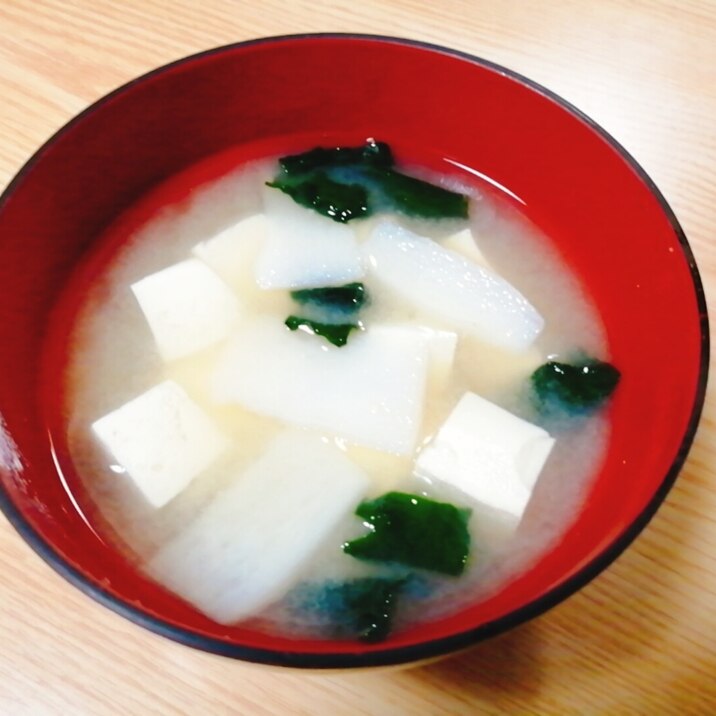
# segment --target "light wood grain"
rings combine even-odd
[[[310,674],[262,669],[198,653],[144,632],[81,595],[42,563],[4,520],[0,521],[0,714],[11,716],[62,716],[285,714],[579,714],[712,714],[716,709],[716,399],[710,388],[703,421],[685,470],[658,515],[629,551],[583,591],[536,621],[451,659],[413,670],[349,674]],[[716,291],[716,131],[716,4],[711,0],[444,0],[432,3],[421,0],[294,0],[290,3],[267,0],[1,0],[0,11],[0,184],[6,183],[41,142],[91,101],[142,72],[196,51],[252,37],[311,31],[339,31],[389,34],[439,43],[494,60],[537,80],[583,109],[622,142],[660,186],[687,231],[709,293]]]

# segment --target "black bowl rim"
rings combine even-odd
[[[314,653],[283,651],[238,645],[202,635],[166,622],[119,599],[89,579],[67,561],[35,531],[11,500],[4,488],[0,488],[0,508],[16,530],[40,557],[64,578],[87,595],[118,614],[155,633],[180,643],[206,652],[250,662],[277,666],[314,669],[341,669],[395,665],[423,661],[460,650],[506,631],[542,614],[575,593],[608,567],[634,541],[651,519],[671,488],[684,463],[696,433],[705,398],[709,364],[709,329],[707,307],[703,286],[691,247],[674,213],[656,185],[628,151],[597,123],[565,99],[526,77],[500,65],[465,52],[422,41],[379,35],[355,33],[308,33],[265,37],[216,47],[187,56],[154,69],[122,85],[93,103],[54,133],[28,160],[8,185],[0,198],[0,211],[15,189],[48,149],[78,122],[133,86],[177,66],[191,63],[201,58],[245,47],[289,41],[334,40],[360,40],[402,45],[452,56],[500,73],[555,103],[584,123],[610,145],[635,172],[657,200],[674,231],[688,264],[698,305],[701,334],[700,370],[690,418],[680,446],[662,482],[645,508],[623,532],[595,558],[564,582],[526,605],[495,620],[453,635],[408,646],[391,647],[389,640],[384,649],[362,653]]]

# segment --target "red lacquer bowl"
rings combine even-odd
[[[350,667],[402,663],[440,655],[494,635],[545,611],[584,585],[617,557],[647,523],[673,483],[693,439],[703,401],[707,375],[708,329],[703,290],[686,238],[661,194],[633,159],[599,127],[557,96],[506,69],[444,48],[380,37],[322,35],[276,38],[239,44],[203,53],[156,70],[100,100],[67,125],[36,153],[7,189],[0,204],[0,446],[0,505],[17,530],[52,567],[96,600],[150,630],[203,650],[256,662],[305,667]],[[521,199],[529,216],[547,232],[596,300],[606,326],[612,357],[624,377],[610,405],[614,425],[605,463],[577,520],[557,547],[494,597],[439,621],[397,634],[383,644],[289,640],[244,629],[218,626],[140,575],[121,555],[98,538],[75,509],[75,477],[57,469],[43,416],[44,397],[39,389],[43,344],[52,310],[70,274],[110,222],[148,190],[191,165],[232,147],[268,152],[299,135],[334,140],[375,136],[395,143],[414,159],[441,157],[483,173]]]

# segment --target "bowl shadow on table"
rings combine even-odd
[[[659,697],[671,699],[676,707],[693,681],[693,665],[686,662],[668,668],[662,657],[672,630],[680,630],[685,618],[683,575],[695,569],[684,557],[692,546],[699,544],[700,521],[675,505],[684,500],[688,481],[688,501],[692,504],[707,496],[707,485],[689,479],[688,468],[653,521],[637,542],[606,573],[548,613],[519,627],[446,659],[401,673],[401,679],[427,682],[459,701],[531,700],[548,688],[548,682],[569,678],[575,684],[614,677],[653,664],[655,678],[659,674],[671,682],[663,684],[664,693]],[[700,667],[716,674],[716,654],[712,654],[708,663]],[[554,692],[554,683],[549,683],[550,692]]]

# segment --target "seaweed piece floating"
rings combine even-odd
[[[318,147],[303,153],[285,156],[279,159],[279,163],[284,172],[290,176],[302,175],[321,168],[351,165],[361,165],[386,168],[393,166],[394,162],[392,152],[386,143],[369,140],[365,145],[358,147],[340,147],[328,148]]]
[[[455,576],[460,575],[464,570],[469,552],[470,540],[467,524],[471,510],[408,493],[390,492],[373,500],[361,502],[355,513],[369,523],[373,531],[366,536],[344,543],[343,550],[349,555],[366,560],[398,563],[406,566],[425,569]]]
[[[400,590],[405,580],[373,578],[364,578],[345,583],[338,587],[340,600],[345,621],[350,625],[360,640],[373,643],[384,640],[390,632]]]
[[[537,408],[543,413],[550,413],[560,409],[575,414],[579,414],[595,409],[611,395],[620,380],[621,374],[612,364],[595,359],[591,359],[575,364],[550,361],[536,369],[532,374],[530,379]]]
[[[338,312],[344,315],[356,315],[367,301],[368,296],[363,283],[355,282],[340,286],[305,289],[291,291],[291,296],[298,304]]]
[[[368,195],[366,189],[358,184],[348,184],[335,181],[323,172],[316,171],[298,179],[294,179],[280,174],[271,182],[267,182],[268,186],[279,189],[290,196],[297,203],[313,210],[338,222],[346,223],[352,219],[368,216],[371,212],[368,205]]]
[[[370,215],[380,208],[389,208],[410,216],[435,219],[442,218],[455,218],[464,219],[468,217],[468,200],[467,196],[401,173],[393,169],[394,160],[389,145],[371,140],[365,146],[355,147],[315,148],[302,154],[285,156],[279,159],[281,170],[272,182],[266,184],[288,194],[298,203],[337,221],[345,222]]]
[[[464,219],[468,218],[468,200],[467,196],[401,173],[391,169],[374,169],[370,168],[358,173],[364,173],[368,181],[369,197],[372,201],[371,189],[380,195],[380,202],[399,212],[413,217],[434,219],[445,218],[453,218]]]
[[[337,324],[323,323],[299,316],[291,315],[285,321],[285,325],[292,331],[303,329],[310,333],[321,336],[334,345],[340,347],[346,344],[350,333],[354,329],[359,327],[355,324]]]
[[[374,643],[385,640],[389,635],[400,594],[408,578],[367,577],[343,581],[330,581],[324,584],[303,586],[297,590],[299,598],[298,609],[304,611],[313,611],[324,617],[328,616],[330,635],[340,638],[357,638],[363,642]]]
[[[347,285],[295,290],[290,292],[291,297],[302,306],[302,316],[291,315],[284,323],[292,330],[303,328],[324,337],[336,346],[341,346],[346,343],[351,330],[358,327],[357,316],[367,299],[367,294],[363,283],[355,282]]]

